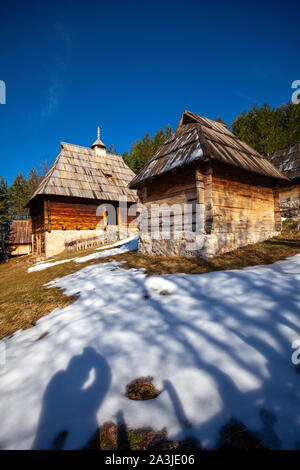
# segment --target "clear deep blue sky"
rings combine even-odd
[[[76,1],[23,1],[1,1],[0,18],[0,80],[4,80],[7,88],[6,105],[0,105],[0,172],[10,183],[19,170],[26,174],[33,165],[37,167],[45,158],[51,164],[59,151],[60,140],[89,147],[95,139],[97,125],[101,125],[101,138],[107,146],[113,144],[120,153],[128,149],[133,142],[148,132],[152,134],[169,123],[175,128],[183,110],[187,109],[213,119],[219,115],[229,123],[244,109],[249,109],[255,101],[260,104],[266,101],[274,107],[291,99],[291,81],[300,79],[299,40],[300,0],[202,1],[155,1],[98,1],[94,0]]]

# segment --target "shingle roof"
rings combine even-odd
[[[294,179],[300,177],[300,141],[294,145],[274,152],[271,158],[271,162],[282,172],[291,179]]]
[[[134,176],[134,172],[126,165],[123,159],[120,155],[112,154],[108,153],[104,156],[97,155],[95,150],[88,148],[66,143],[61,143],[61,151],[54,163],[32,196],[31,200],[38,195],[55,195],[115,201],[121,199],[126,199],[131,202],[135,202],[137,199],[135,191],[129,189],[128,184]]]
[[[30,244],[32,243],[31,236],[31,225],[29,220],[14,220],[11,226],[10,231],[5,241],[7,245],[8,244]]]
[[[234,135],[222,124],[200,116],[188,111],[184,111],[179,124],[173,136],[163,144],[153,157],[149,160],[141,171],[134,178],[129,185],[130,188],[135,188],[142,182],[170,171],[198,161],[210,159],[215,160],[230,166],[241,168],[247,171],[260,174],[279,179],[286,179],[286,177],[279,171],[265,158],[247,144],[243,142]]]

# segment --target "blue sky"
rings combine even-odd
[[[229,123],[244,109],[249,109],[255,101],[260,104],[266,101],[274,107],[291,99],[291,81],[300,79],[299,60],[299,27],[300,5],[299,0],[235,1],[137,1],[125,0],[112,2],[91,0],[79,1],[6,1],[1,2],[0,31],[0,79],[6,82],[6,105],[0,104],[0,172],[10,183],[19,171],[26,174],[34,164],[37,168],[46,158],[51,164],[59,152],[60,140],[89,147],[95,139],[97,125],[101,125],[101,138],[108,147],[112,143],[120,153],[128,149],[133,142],[148,132],[152,134],[169,123],[175,128],[183,110],[187,109],[213,119],[219,115]]]

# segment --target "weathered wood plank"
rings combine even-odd
[[[274,199],[274,214],[275,226],[275,230],[281,231],[281,225],[282,227],[280,210],[279,199],[279,189],[277,186],[273,189]]]
[[[212,232],[213,228],[213,200],[212,196],[213,192],[212,181],[212,176],[213,172],[212,168],[207,168],[204,173],[204,202],[205,206],[204,221],[204,225],[205,233],[209,234]]]

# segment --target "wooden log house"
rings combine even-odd
[[[282,217],[286,218],[299,219],[300,217],[300,141],[295,144],[277,151],[272,156],[271,161],[283,174],[289,178],[289,181],[282,181],[279,188],[279,199],[280,209]]]
[[[10,229],[9,233],[5,241],[5,245],[6,251],[9,255],[14,256],[30,254],[32,249],[32,240],[31,227],[30,220],[13,220]]]
[[[28,203],[30,211],[30,218],[32,226],[32,232],[33,254],[44,257],[52,256],[62,251],[70,245],[76,246],[77,241],[86,241],[86,246],[91,246],[87,243],[91,240],[93,247],[95,238],[101,242],[111,241],[123,238],[137,231],[137,223],[134,227],[133,215],[127,219],[123,212],[118,210],[120,200],[128,202],[128,207],[137,201],[136,191],[128,189],[128,184],[135,174],[125,163],[122,156],[106,152],[106,146],[100,141],[100,131],[98,127],[98,138],[90,148],[61,142],[61,150],[57,158]],[[117,216],[108,218],[109,211],[97,212],[97,207],[106,203],[115,206]]]
[[[200,116],[185,110],[174,135],[161,147],[128,186],[132,189],[137,189],[139,197],[146,210],[141,214],[141,230],[139,248],[139,252],[160,255],[174,255],[207,257],[232,250],[238,247],[266,239],[278,233],[281,229],[281,221],[279,209],[278,183],[287,178],[265,158],[234,135],[222,124]],[[165,237],[161,228],[164,221],[164,208],[153,223],[152,212],[154,205],[183,206],[189,205],[192,215],[192,229],[187,234],[182,228],[182,218],[180,214],[169,214],[171,237]]]

